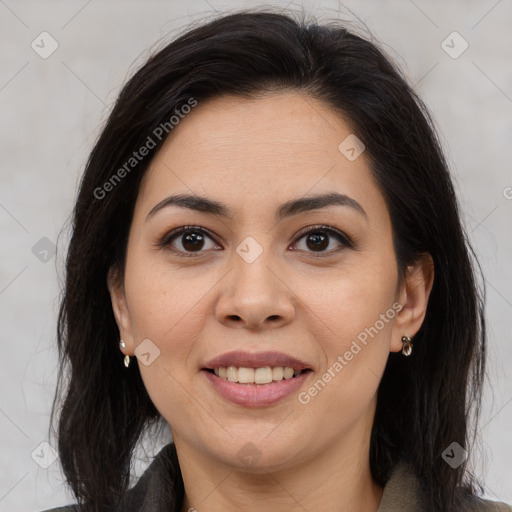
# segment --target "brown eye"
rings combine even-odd
[[[314,232],[306,235],[306,243],[308,247],[313,250],[323,250],[327,248],[329,244],[329,235],[324,233]]]
[[[306,249],[298,249],[301,250],[306,250],[306,252],[329,253],[337,252],[341,249],[331,248],[330,250],[326,250],[331,245],[332,239],[335,239],[342,248],[346,247],[353,248],[353,243],[350,238],[337,230],[323,226],[315,226],[302,233],[298,240],[305,239],[305,243]]]
[[[185,250],[190,251],[194,251],[201,250],[203,247],[205,242],[204,240],[204,236],[202,233],[194,232],[190,232],[181,236],[181,243]]]
[[[215,241],[201,228],[190,226],[185,226],[173,231],[163,238],[159,245],[170,249],[171,251],[180,255],[187,256],[193,255],[193,253],[201,253],[208,249],[208,240]],[[215,242],[210,248],[218,246]]]

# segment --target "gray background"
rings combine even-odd
[[[124,80],[146,59],[148,52],[163,36],[167,42],[189,21],[262,3],[212,0],[180,1],[28,1],[0,0],[0,150],[1,158],[0,219],[1,239],[0,290],[1,389],[0,406],[1,455],[0,460],[0,507],[2,511],[35,511],[74,501],[63,483],[58,460],[45,469],[34,461],[51,462],[49,447],[40,443],[48,440],[48,420],[56,379],[55,325],[63,262],[68,234],[66,230],[56,240],[70,213],[85,160]],[[342,17],[358,28],[365,24],[404,70],[434,114],[460,196],[466,226],[485,272],[488,294],[487,311],[489,326],[489,377],[480,426],[481,448],[471,455],[475,473],[485,478],[487,497],[512,503],[512,379],[511,374],[512,258],[511,225],[512,213],[512,66],[512,4],[511,0],[459,1],[367,0],[339,2],[272,2],[308,11],[322,19]],[[456,30],[470,46],[459,58],[453,58],[442,48],[442,41]],[[44,60],[30,45],[45,30],[59,43],[56,51]],[[140,474],[153,454],[169,440],[162,436],[139,452],[133,478]],[[461,40],[454,40],[452,52],[461,48]],[[54,243],[59,247],[55,257],[51,251]]]

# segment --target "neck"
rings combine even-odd
[[[185,487],[185,493],[181,512],[227,512],[243,510],[265,510],[275,512],[303,512],[308,509],[317,512],[376,512],[382,499],[383,489],[372,480],[369,462],[369,429],[359,426],[341,440],[334,442],[311,458],[276,471],[270,469],[257,472],[245,471],[211,458],[196,450],[177,434],[173,433]]]

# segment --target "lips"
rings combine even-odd
[[[306,369],[313,370],[312,365],[295,357],[279,352],[274,352],[270,351],[257,353],[252,353],[245,351],[232,351],[218,356],[206,362],[202,369],[205,370],[213,370],[220,367],[229,367],[229,366],[249,368],[278,367],[290,367],[297,371],[306,370]]]
[[[276,404],[297,392],[310,378],[314,371],[313,366],[305,361],[281,352],[265,352],[253,353],[246,351],[232,351],[218,356],[207,361],[201,369],[201,373],[209,384],[223,399],[245,407],[265,407]],[[256,378],[256,371],[252,372],[251,368],[262,372],[267,376]],[[267,375],[272,368],[272,379]],[[253,378],[248,378],[251,371]],[[251,382],[258,379],[259,383]],[[226,376],[222,375],[226,371]]]
[[[302,371],[298,376],[277,382],[262,385],[258,384],[243,384],[232,382],[225,380],[206,370],[201,371],[202,376],[208,384],[216,393],[220,397],[227,401],[243,407],[255,408],[272,406],[298,393],[301,387],[306,385],[312,373],[311,371]]]

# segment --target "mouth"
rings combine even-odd
[[[314,365],[284,352],[273,351],[257,352],[251,352],[240,350],[236,350],[216,356],[212,359],[202,363],[201,374],[205,377],[205,381],[209,387],[215,391],[217,395],[230,402],[246,407],[265,407],[277,404],[282,400],[289,398],[301,388],[306,385],[315,371]]]
[[[249,367],[222,366],[213,368],[203,368],[200,373],[205,376],[205,381],[217,395],[230,402],[240,406],[251,408],[258,408],[276,405],[283,400],[291,397],[299,391],[307,382],[315,370],[308,368],[277,367],[271,366],[253,368]]]
[[[237,384],[244,385],[262,386],[280,382],[285,380],[294,379],[313,370],[309,368],[300,368],[296,369],[289,367],[277,366],[273,367],[269,366],[254,368],[248,367],[222,366],[214,368],[203,368],[203,370],[218,377],[222,380]]]

